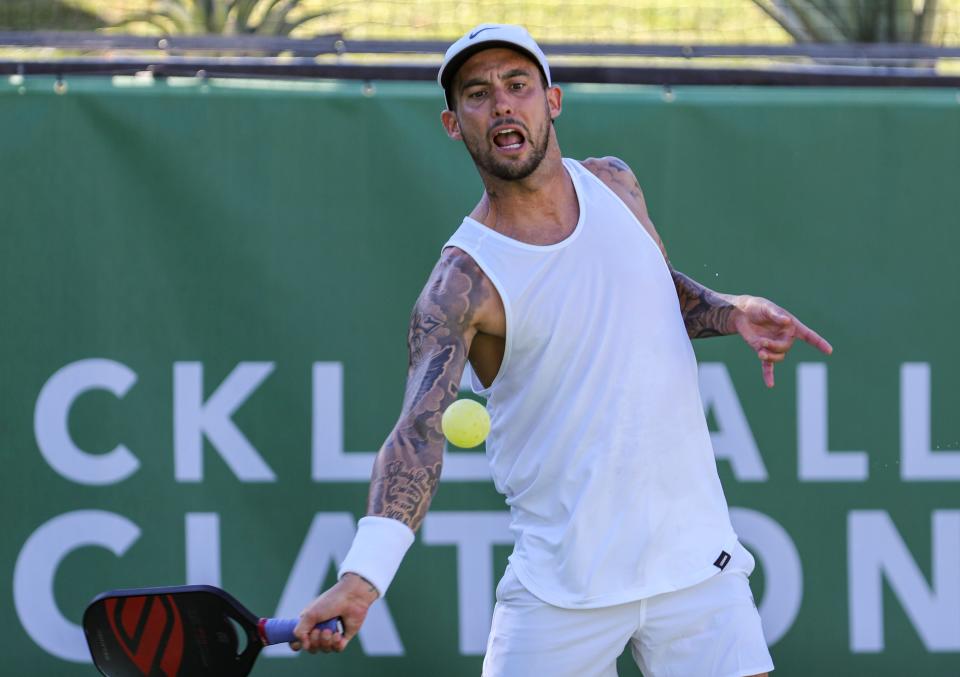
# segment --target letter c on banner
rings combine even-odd
[[[22,626],[37,645],[52,655],[72,662],[91,662],[82,628],[68,621],[59,610],[54,595],[54,580],[61,561],[71,552],[84,546],[98,546],[106,548],[119,557],[139,538],[141,529],[125,517],[105,511],[87,510],[67,513],[53,518],[34,531],[23,546],[15,564],[13,587],[15,609]]]
[[[34,414],[34,430],[39,449],[52,468],[68,480],[87,485],[103,485],[116,483],[125,479],[138,469],[139,461],[125,446],[119,445],[106,454],[90,454],[80,449],[71,439],[68,427],[68,418],[73,402],[86,391],[104,388],[121,399],[137,380],[136,374],[120,362],[103,359],[88,359],[72,363],[58,370],[44,385],[39,395]]]

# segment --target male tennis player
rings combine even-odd
[[[464,143],[485,185],[485,194],[446,245],[414,309],[410,326],[408,384],[400,418],[375,460],[367,510],[336,584],[305,609],[296,633],[308,651],[341,651],[357,632],[371,603],[386,591],[438,486],[443,450],[440,415],[455,399],[466,362],[472,364],[474,390],[487,398],[493,426],[486,446],[494,482],[510,504],[515,547],[500,585],[483,670],[488,677],[616,675],[616,660],[628,644],[645,677],[742,677],[773,669],[747,579],[755,564],[732,530],[699,395],[696,360],[689,339],[738,333],[759,356],[766,385],[773,386],[773,371],[798,337],[828,354],[831,345],[786,311],[764,298],[717,294],[673,269],[651,220],[634,173],[617,158],[573,160],[562,158],[553,121],[561,114],[562,92],[552,84],[547,59],[529,34],[518,26],[483,24],[448,49],[438,76],[447,99],[441,122],[450,138]],[[316,621],[341,615],[345,634],[310,631]]]

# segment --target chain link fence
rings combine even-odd
[[[472,27],[485,22],[523,24],[530,30],[568,81],[672,84],[804,84],[811,85],[956,86],[960,81],[960,0],[269,0],[0,0],[0,74],[137,73],[144,70],[162,75],[200,73],[234,76],[428,80],[435,77],[436,64],[447,45]]]
[[[540,41],[560,43],[711,44],[783,44],[798,41],[851,42],[921,42],[937,46],[960,46],[960,0],[620,0],[523,0],[450,1],[441,0],[0,0],[0,31],[97,31],[141,35],[182,34],[274,35],[300,38],[336,34],[352,40],[453,40],[478,22],[523,23]],[[919,15],[923,18],[921,30],[915,30]]]

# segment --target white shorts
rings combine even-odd
[[[565,609],[546,604],[525,589],[509,567],[497,588],[497,599],[483,667],[483,677],[615,677],[617,660],[628,644],[644,677],[743,677],[771,671],[774,667],[762,632],[760,619],[747,580],[753,565],[752,557],[741,546],[725,570],[692,587],[617,606],[592,609]]]

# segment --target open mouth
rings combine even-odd
[[[519,127],[505,126],[496,130],[493,135],[493,142],[500,150],[507,151],[515,151],[521,149],[525,143],[525,137]]]

